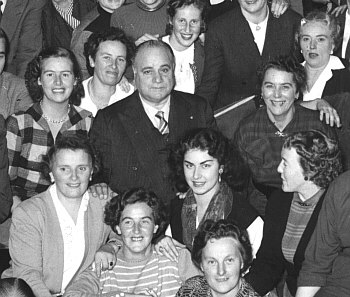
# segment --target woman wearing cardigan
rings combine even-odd
[[[260,295],[264,295],[275,287],[286,269],[287,273],[286,284],[284,288],[284,296],[294,296],[296,291],[296,282],[304,257],[306,247],[314,230],[326,190],[331,181],[342,172],[341,155],[337,142],[327,137],[324,133],[315,131],[293,133],[286,139],[282,149],[282,160],[278,168],[283,183],[282,190],[278,190],[273,193],[268,201],[266,211],[263,240],[249,273],[244,277]]]

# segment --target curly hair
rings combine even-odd
[[[296,86],[296,92],[301,93],[306,89],[306,73],[304,68],[294,57],[290,56],[280,56],[271,60],[264,64],[258,71],[259,84],[261,88],[265,78],[266,73],[269,69],[273,69],[293,74],[293,80]]]
[[[93,146],[90,142],[88,137],[86,133],[82,132],[72,131],[67,131],[60,135],[59,135],[54,145],[50,147],[46,155],[42,156],[41,171],[46,180],[50,181],[50,175],[49,175],[52,170],[52,166],[55,158],[58,152],[63,149],[70,150],[74,151],[81,150],[88,154],[89,158],[90,158],[93,170],[93,175],[96,175],[99,171],[100,167],[100,163]]]
[[[168,160],[171,171],[170,177],[174,182],[177,189],[181,192],[186,192],[189,186],[186,181],[184,171],[184,157],[186,152],[192,149],[198,149],[202,151],[208,151],[209,155],[218,160],[219,165],[223,166],[224,168],[221,178],[232,188],[237,191],[242,191],[248,183],[250,173],[249,169],[240,154],[234,143],[230,141],[220,132],[211,128],[199,128],[192,130],[186,134],[180,142],[171,149]]]
[[[341,29],[336,17],[333,15],[322,11],[316,10],[314,10],[306,15],[306,17],[302,19],[301,20],[299,27],[295,34],[295,40],[297,48],[300,50],[300,44],[301,30],[303,26],[309,23],[314,22],[322,23],[328,27],[331,33],[331,35],[332,41],[335,47],[336,50],[340,44],[341,39],[340,35],[340,31]]]
[[[153,191],[146,190],[140,187],[128,190],[114,197],[106,204],[105,211],[105,217],[104,222],[108,225],[117,233],[116,226],[119,225],[122,213],[126,206],[137,203],[146,203],[152,210],[155,225],[158,225],[158,230],[153,236],[153,241],[157,240],[160,235],[164,233],[168,223],[167,216],[164,205],[160,199],[156,195]]]
[[[243,268],[241,269],[241,273],[244,273],[249,267],[253,259],[252,249],[248,234],[246,230],[242,230],[235,224],[227,220],[220,220],[216,221],[210,220],[206,220],[198,230],[193,242],[193,246],[191,254],[193,263],[199,268],[200,268],[202,260],[202,252],[209,240],[214,239],[218,240],[218,239],[230,237],[237,241],[237,247],[240,253],[243,264]]]
[[[0,279],[0,296],[13,297],[35,297],[34,293],[30,287],[23,279],[19,278],[15,278],[11,277],[12,278],[6,278]]]
[[[201,33],[205,32],[206,26],[206,20],[208,13],[209,7],[206,1],[202,0],[170,0],[167,7],[168,21],[167,25],[166,26],[166,34],[170,36],[173,30],[173,26],[171,23],[176,14],[177,10],[177,9],[187,7],[191,5],[192,5],[197,8],[201,11],[201,19],[202,17],[201,26]]]
[[[299,156],[300,158],[300,164],[305,176],[316,185],[322,188],[327,188],[329,185],[343,170],[341,158],[341,153],[339,149],[337,141],[328,137],[323,132],[315,130],[304,131],[291,134],[286,139],[283,146],[284,149],[289,149],[294,148]]]
[[[125,45],[126,49],[126,59],[127,65],[131,65],[131,60],[134,55],[135,51],[135,46],[131,39],[125,33],[122,29],[113,27],[110,28],[102,32],[92,33],[89,37],[87,41],[84,45],[84,56],[85,54],[87,68],[90,75],[93,75],[95,69],[90,65],[89,60],[90,56],[94,61],[100,44],[105,41],[118,41]]]
[[[43,89],[41,85],[39,85],[38,80],[41,76],[42,72],[42,68],[44,60],[51,58],[66,58],[71,61],[74,75],[76,83],[73,88],[72,92],[69,99],[69,103],[74,105],[79,106],[81,102],[81,98],[84,97],[84,89],[82,83],[82,77],[79,65],[75,56],[71,50],[61,47],[51,47],[42,50],[37,57],[34,58],[27,66],[25,74],[25,82],[29,93],[34,102],[37,102],[43,99],[44,94]]]

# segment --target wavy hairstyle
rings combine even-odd
[[[176,14],[177,10],[177,9],[186,7],[192,5],[199,9],[201,12],[201,19],[202,17],[201,26],[201,33],[205,32],[206,28],[206,20],[208,13],[208,7],[209,9],[207,2],[203,0],[170,0],[167,7],[168,21],[167,25],[166,26],[166,34],[170,36],[173,30],[173,26],[171,23]]]
[[[314,10],[307,14],[305,18],[302,18],[298,29],[295,34],[295,40],[297,48],[300,49],[300,43],[301,31],[302,27],[308,23],[312,22],[316,22],[321,23],[325,25],[329,28],[331,32],[331,37],[336,50],[340,43],[341,39],[340,35],[340,31],[341,29],[336,17],[333,15],[322,11],[316,10]]]
[[[19,278],[2,278],[4,279],[0,279],[0,296],[13,297],[35,297],[34,293],[30,287],[23,279]]]
[[[200,269],[202,260],[202,253],[209,240],[214,239],[218,240],[218,239],[230,237],[234,239],[237,243],[237,247],[240,253],[243,265],[243,268],[241,269],[241,273],[244,273],[249,267],[253,259],[252,249],[248,234],[246,230],[242,230],[235,224],[227,220],[220,220],[216,221],[210,220],[206,220],[198,230],[193,242],[193,246],[191,255],[193,263]]]
[[[296,91],[300,94],[305,90],[306,86],[306,81],[307,76],[304,68],[294,57],[290,56],[281,56],[269,61],[262,66],[258,71],[258,76],[260,88],[261,88],[267,71],[270,69],[274,69],[280,71],[291,73],[293,76],[293,80],[296,86]]]
[[[100,44],[105,41],[118,41],[125,45],[127,54],[126,59],[127,65],[131,65],[131,60],[135,52],[135,46],[131,39],[128,37],[122,29],[113,27],[111,27],[103,32],[93,33],[89,36],[87,41],[84,45],[84,53],[86,60],[86,64],[90,75],[94,74],[94,68],[90,66],[89,59],[90,56],[95,62],[96,55],[98,51]]]
[[[337,141],[328,137],[323,132],[315,130],[305,131],[294,133],[287,137],[282,148],[287,149],[294,148],[299,156],[300,160],[300,164],[306,178],[321,188],[327,188],[329,185],[343,170],[341,158],[341,153],[339,149]]]
[[[237,191],[243,191],[249,179],[249,168],[248,168],[235,145],[231,142],[220,132],[211,128],[200,128],[192,130],[183,137],[181,141],[171,150],[168,161],[171,171],[170,177],[174,182],[177,189],[181,192],[186,192],[189,186],[186,181],[184,173],[184,157],[186,152],[192,149],[198,149],[204,151],[208,151],[208,154],[218,160],[219,165],[223,166],[223,172],[221,176],[222,180],[226,182],[230,187]]]
[[[61,47],[49,47],[41,51],[38,56],[33,59],[27,66],[25,74],[25,82],[29,93],[34,102],[37,102],[43,99],[44,94],[42,86],[38,84],[38,80],[41,76],[42,72],[42,68],[44,60],[51,58],[66,58],[71,61],[73,70],[73,74],[76,81],[69,99],[69,103],[74,105],[79,106],[81,102],[81,98],[84,97],[84,89],[82,83],[82,77],[79,65],[75,56],[71,50]]]
[[[153,191],[146,190],[140,187],[128,190],[112,198],[107,204],[105,208],[105,217],[104,222],[108,225],[117,233],[116,226],[119,225],[123,210],[128,205],[139,203],[146,203],[152,210],[155,225],[158,225],[158,230],[153,236],[153,241],[155,241],[160,235],[164,233],[167,225],[167,215],[164,206],[162,202]]]
[[[42,164],[41,166],[42,174],[45,178],[45,179],[50,181],[50,174],[54,160],[58,152],[63,149],[75,151],[80,150],[84,151],[90,158],[93,170],[93,175],[96,175],[99,171],[100,167],[100,163],[93,146],[90,142],[88,136],[83,132],[67,131],[58,137],[54,145],[50,147],[49,151],[42,158]]]

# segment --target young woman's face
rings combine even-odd
[[[173,29],[172,33],[170,37],[170,42],[173,47],[178,51],[182,51],[190,47],[197,39],[200,34],[201,30],[202,19],[201,14],[202,14],[201,10],[192,4],[191,5],[182,7],[177,9],[175,15],[171,21],[172,26],[173,24]]]
[[[241,269],[243,268],[243,264],[241,255],[237,245],[239,244],[233,237],[226,237],[218,239],[210,239],[202,251],[201,268],[212,292],[213,297],[230,296],[236,296],[240,286]]]
[[[61,197],[68,199],[82,198],[88,187],[89,181],[93,171],[91,159],[89,155],[83,150],[79,149],[75,150],[65,149],[60,149],[55,155],[52,162],[51,167],[51,174],[54,181],[56,185],[59,199]]]
[[[73,64],[69,58],[63,57],[50,57],[42,61],[42,67],[41,75],[38,79],[38,84],[42,86],[44,95],[42,99],[48,103],[67,103],[71,94],[76,83],[76,79],[73,72]]]
[[[217,191],[219,187],[219,173],[220,167],[219,163],[217,159],[209,155],[207,150],[204,151],[199,149],[190,149],[185,153],[183,167],[184,165],[184,173],[186,181],[189,186],[193,191],[196,196],[206,195],[208,194],[213,196]]]

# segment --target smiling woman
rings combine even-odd
[[[92,148],[87,138],[74,135],[62,135],[49,150],[45,160],[43,171],[46,177],[50,176],[54,184],[46,191],[20,204],[13,212],[9,247],[12,260],[12,267],[3,273],[5,277],[18,277],[26,281],[36,296],[40,297],[63,294],[66,287],[76,273],[87,268],[94,259],[95,252],[107,239],[112,232],[108,226],[103,223],[103,210],[105,201],[97,199],[91,199],[87,191],[88,184],[93,172],[98,170],[97,162]]]

